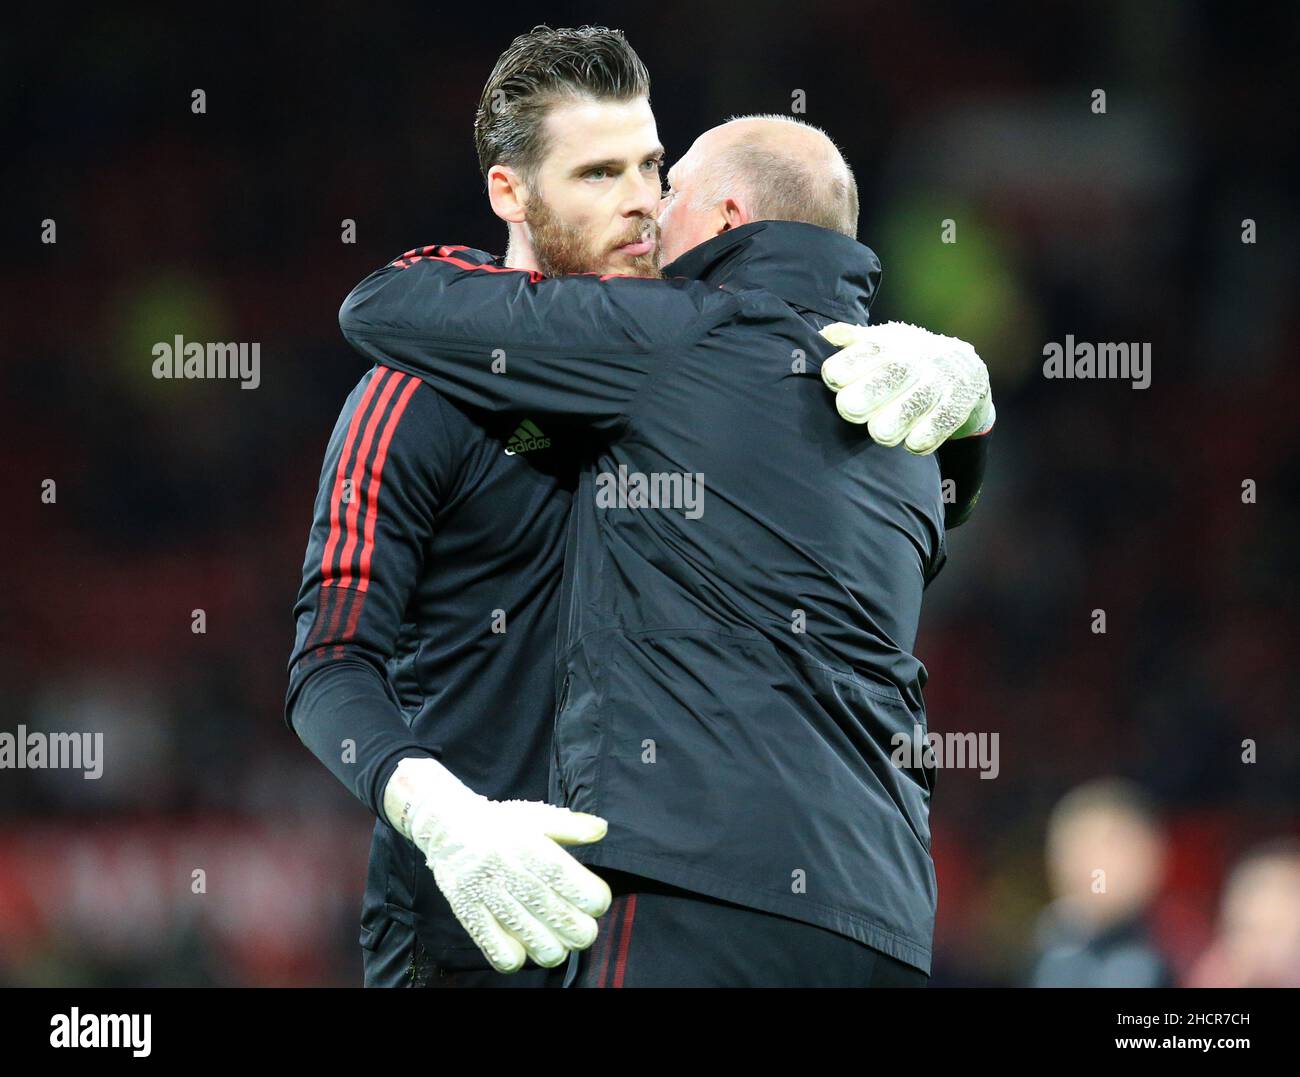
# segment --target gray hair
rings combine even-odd
[[[819,128],[786,115],[768,114],[730,118],[780,121],[815,131],[827,138],[830,160],[806,160],[793,157],[788,149],[775,147],[760,139],[752,141],[736,140],[719,152],[701,173],[691,204],[711,207],[727,198],[742,196],[753,220],[784,220],[814,224],[856,239],[859,207],[856,181],[840,150]]]

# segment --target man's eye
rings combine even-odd
[[[603,179],[608,176],[608,169],[602,168],[596,168],[590,170],[585,174],[586,178]]]
[[[646,171],[651,172],[658,171],[662,163],[662,159],[656,158],[644,162],[642,166]]]

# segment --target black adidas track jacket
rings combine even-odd
[[[554,694],[552,670],[564,542],[577,466],[572,436],[526,417],[502,418],[453,406],[420,379],[381,364],[366,374],[345,403],[326,450],[295,613],[297,628],[285,708],[286,720],[318,758],[377,816],[362,912],[361,944],[374,947],[394,920],[413,926],[436,962],[452,968],[488,968],[487,962],[455,919],[416,847],[395,831],[382,816],[383,787],[402,757],[433,755],[475,791],[496,799],[546,799]]]

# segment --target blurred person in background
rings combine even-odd
[[[1224,888],[1217,936],[1189,974],[1188,987],[1300,987],[1300,841],[1289,838],[1269,842],[1246,853],[1233,869]]]
[[[1138,787],[1120,779],[1104,779],[1075,788],[1056,805],[1048,822],[1047,855],[1051,883],[1056,899],[1041,915],[1036,934],[1037,958],[1029,983],[1033,987],[1172,987],[1169,964],[1151,939],[1144,917],[1164,878],[1164,835],[1151,804]]]

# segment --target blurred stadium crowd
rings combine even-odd
[[[472,107],[498,52],[536,21],[622,25],[654,76],[652,99],[671,162],[701,130],[735,113],[789,111],[796,90],[857,170],[862,196],[861,236],[885,266],[876,318],[907,320],[973,341],[992,371],[999,415],[986,494],[928,595],[917,652],[928,667],[931,729],[999,733],[1000,774],[940,773],[931,812],[940,892],[934,985],[1125,982],[1300,984],[1300,851],[1296,657],[1300,604],[1289,537],[1300,527],[1295,282],[1294,11],[1157,3],[926,6],[756,0],[743,13],[671,0],[633,21],[589,7],[522,8],[514,21],[385,4],[339,6],[317,20],[267,12],[256,30],[178,10],[161,22],[116,11],[13,32],[0,47],[11,211],[2,217],[5,392],[12,579],[0,600],[2,728],[103,731],[106,772],[95,782],[65,771],[0,771],[0,982],[7,984],[359,984],[357,920],[371,820],[282,724],[293,603],[323,449],[343,398],[367,366],[339,337],[336,307],[354,282],[399,251],[433,241],[497,248],[505,235],[487,209],[472,154]],[[150,347],[179,333],[188,339],[261,341],[261,385],[154,380]],[[1152,386],[1044,379],[1042,347],[1065,338],[1152,343]],[[1102,915],[1086,896],[1100,847],[1117,893]],[[23,43],[43,34],[58,47],[58,65]],[[57,222],[57,244],[39,242],[44,219]],[[191,113],[192,89],[206,90],[207,113]],[[943,220],[956,222],[957,243],[939,242]],[[356,221],[357,243],[340,242],[344,219]],[[1106,113],[1091,110],[1093,89],[1106,89]],[[1242,243],[1244,219],[1257,222],[1257,243]]]

